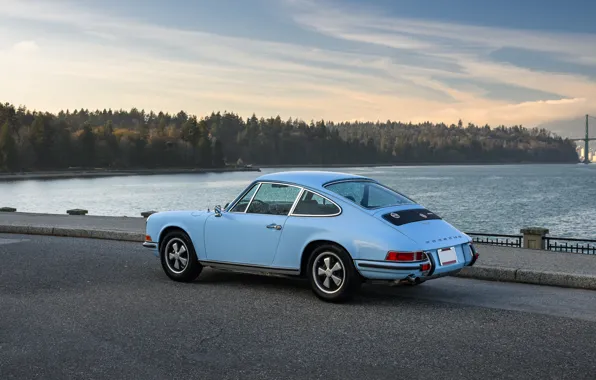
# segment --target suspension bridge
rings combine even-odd
[[[590,138],[589,135],[589,118],[596,119],[596,117],[590,116],[591,115],[586,115],[585,124],[585,137],[583,138],[570,139],[570,140],[575,141],[584,141],[584,158],[583,163],[586,164],[590,163],[589,158],[589,142],[592,141],[596,141],[596,138]]]

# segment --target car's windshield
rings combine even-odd
[[[367,209],[371,209],[399,205],[414,204],[415,202],[407,197],[377,183],[370,181],[346,181],[330,184],[325,186],[328,190],[332,191],[353,202]]]

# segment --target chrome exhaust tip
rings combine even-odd
[[[391,286],[414,284],[417,284],[422,282],[420,278],[415,276],[416,275],[410,275],[405,278],[406,279],[392,280],[390,283]]]

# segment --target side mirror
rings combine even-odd
[[[218,206],[215,206],[214,210],[216,218],[217,217],[221,217],[222,213],[221,208],[221,206],[217,205]]]

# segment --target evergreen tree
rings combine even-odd
[[[217,139],[214,144],[213,153],[213,166],[219,168],[219,167],[223,167],[225,166],[224,155],[221,140]]]
[[[83,167],[91,167],[95,166],[95,145],[96,137],[89,123],[85,123],[83,127],[82,133],[80,135],[78,140],[80,148],[80,162]]]
[[[18,170],[19,165],[18,160],[18,154],[15,141],[12,135],[12,132],[10,127],[8,121],[4,123],[4,124],[0,130],[0,169],[6,170],[10,172],[14,172]]]

